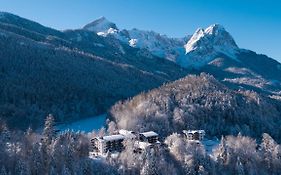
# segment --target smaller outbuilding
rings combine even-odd
[[[157,133],[153,131],[149,131],[147,132],[139,133],[139,141],[143,142],[147,142],[152,144],[157,142],[158,140],[159,135]]]
[[[205,135],[205,131],[203,130],[183,130],[184,135],[186,136],[187,140],[201,141],[203,140]]]

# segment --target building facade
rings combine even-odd
[[[122,142],[124,141],[125,137],[124,135],[118,134],[117,135],[113,135],[101,137],[98,137],[91,139],[92,151],[103,155],[107,153],[108,152],[118,152],[122,151],[124,147]]]

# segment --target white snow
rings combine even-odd
[[[146,137],[150,137],[157,136],[159,135],[153,131],[149,131],[147,132],[139,133]]]
[[[109,36],[113,36],[117,39],[124,43],[128,44],[129,46],[138,48],[142,49],[146,49],[154,55],[159,57],[163,57],[167,59],[175,62],[177,55],[183,54],[181,49],[185,43],[185,38],[170,38],[164,35],[151,31],[145,31],[136,29],[128,30],[118,30],[115,24],[109,21],[104,17],[102,17],[85,26],[84,29],[97,33],[97,35],[105,37]]]
[[[185,66],[193,66],[198,67],[202,66],[206,64],[217,55],[221,53],[233,59],[237,60],[236,57],[236,52],[237,54],[239,48],[238,47],[232,37],[221,25],[215,24],[214,24],[205,29],[205,30],[200,28],[196,31],[186,45],[184,45],[186,53],[186,58],[182,57],[181,58],[179,62],[180,62],[187,65],[183,65]],[[184,60],[182,59],[187,59],[188,60]]]
[[[132,47],[134,47],[142,49],[146,49],[152,53],[154,55],[160,57],[165,58],[171,61],[175,61],[176,59],[176,55],[180,54],[178,48],[183,47],[184,43],[184,39],[180,38],[181,39],[174,38],[170,38],[165,35],[162,35],[158,33],[151,31],[146,31],[135,29],[131,29],[133,30],[126,30],[127,32],[126,33],[130,36],[127,36],[127,41],[124,42],[126,42]],[[123,43],[124,41],[124,36],[122,37],[118,36],[117,39],[122,38]]]
[[[119,129],[119,134],[123,135],[127,138],[133,139],[137,137],[136,136],[134,132],[132,131],[130,131],[122,129],[120,131]]]
[[[129,41],[129,45],[132,47],[136,47],[138,40],[136,39],[130,39]]]
[[[205,131],[203,130],[189,130],[185,132],[188,134],[195,134],[193,133],[205,134]],[[185,130],[184,129],[184,131],[185,131]]]
[[[212,36],[212,34],[217,35],[219,34],[219,31],[224,31],[225,30],[224,27],[218,24],[214,24],[210,26],[205,29],[205,33],[211,34]]]
[[[186,45],[184,45],[185,51],[186,49],[186,54],[196,49],[196,47],[194,47],[195,43],[199,41],[201,38],[205,36],[204,31],[204,29],[200,28],[196,30],[196,31],[190,39]]]
[[[124,136],[120,134],[116,134],[118,135],[114,135],[104,136],[102,139],[106,141],[108,141],[121,140],[125,139],[125,136]]]
[[[224,70],[224,71],[233,73],[243,75],[248,75],[259,76],[256,74],[252,71],[246,68],[234,67],[229,67],[225,69]]]
[[[255,87],[263,89],[261,88],[263,88],[269,84],[271,83],[269,82],[263,78],[261,77],[241,77],[239,78],[227,78],[223,79],[223,81],[228,82],[234,83],[236,84],[247,85]]]
[[[110,29],[101,32],[97,32],[97,35],[105,37],[111,34],[114,34],[118,32],[118,30],[113,28],[108,28]]]
[[[171,61],[175,62],[184,67],[192,66],[195,67],[200,67],[206,64],[219,54],[223,54],[233,59],[237,60],[236,55],[239,49],[232,37],[221,25],[215,24],[205,29],[200,28],[190,37],[180,38],[178,39],[174,38],[170,38],[152,31],[144,31],[136,29],[126,30],[126,36],[122,35],[121,32],[113,34],[115,37],[121,41],[126,43],[132,47],[146,49],[156,56],[165,58]]]
[[[98,130],[103,127],[105,126],[106,116],[106,114],[104,114],[102,115],[96,116],[84,119],[82,119],[78,121],[66,124],[57,125],[56,128],[57,129],[61,131],[69,130],[76,131],[90,132],[94,130]]]

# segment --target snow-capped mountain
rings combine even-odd
[[[217,55],[224,54],[230,57],[235,59],[235,55],[239,49],[231,35],[225,30],[223,26],[216,24],[212,25],[205,29],[200,28],[191,36],[189,35],[185,37],[181,38],[171,38],[165,35],[162,35],[153,31],[145,31],[136,29],[128,30],[119,30],[114,23],[110,22],[106,18],[102,17],[89,24],[83,28],[87,30],[96,32],[98,35],[106,37],[109,35],[114,37],[127,44],[132,47],[134,47],[142,49],[146,49],[156,56],[168,59],[177,63],[183,67],[193,67],[197,68],[205,65]]]
[[[124,29],[122,30],[118,29],[114,23],[110,22],[104,18],[101,18],[87,25],[84,29],[92,31],[105,38],[115,38],[133,48],[138,48],[143,51],[146,51],[147,55],[151,54],[155,56],[163,58],[176,63],[182,67],[189,69],[195,69],[200,72],[201,71],[208,72],[226,82],[234,83],[239,86],[244,86],[247,88],[269,89],[273,87],[271,86],[278,87],[281,83],[281,72],[280,70],[281,64],[274,60],[263,55],[259,55],[251,51],[239,48],[231,35],[222,25],[214,24],[204,29],[202,28],[197,29],[193,35],[188,35],[183,38],[171,38],[165,35],[162,35],[153,31],[145,31],[136,29],[128,30]],[[245,73],[246,70],[252,73]]]
[[[178,63],[183,66],[186,67],[190,66],[199,67],[206,65],[206,64],[217,56],[223,54],[231,58],[236,59],[236,55],[239,49],[231,35],[224,29],[224,27],[218,24],[214,24],[205,29],[200,28],[196,30],[196,31],[192,36],[188,42],[184,45],[185,51],[185,56],[179,58]]]
[[[185,46],[186,52],[187,53],[189,53],[196,50],[197,49],[201,49],[201,50],[209,48],[211,48],[216,51],[224,53],[228,55],[233,56],[233,52],[235,52],[238,48],[238,47],[235,42],[231,35],[224,29],[224,27],[218,24],[214,24],[205,29],[199,28],[193,35]]]

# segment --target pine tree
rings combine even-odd
[[[271,171],[275,169],[274,164],[278,158],[278,145],[270,135],[266,133],[265,132],[262,136],[262,142],[260,146],[260,150],[262,154],[262,158],[264,161],[268,170]],[[279,161],[281,161],[280,159]]]
[[[54,119],[53,115],[49,114],[46,119],[45,122],[43,133],[43,141],[48,145],[50,145],[52,141],[55,136],[54,123]]]
[[[224,137],[225,136],[222,136],[221,141],[216,151],[215,151],[217,162],[221,165],[225,165],[227,163],[228,155],[227,150],[226,141]]]
[[[53,115],[49,114],[46,119],[45,122],[43,133],[42,143],[40,147],[40,151],[42,156],[43,162],[44,167],[43,168],[45,173],[49,174],[50,169],[51,157],[51,145],[55,136],[54,123],[54,119]]]
[[[111,134],[115,134],[113,133],[117,131],[117,126],[115,122],[111,121],[108,123],[108,127],[107,132]]]

